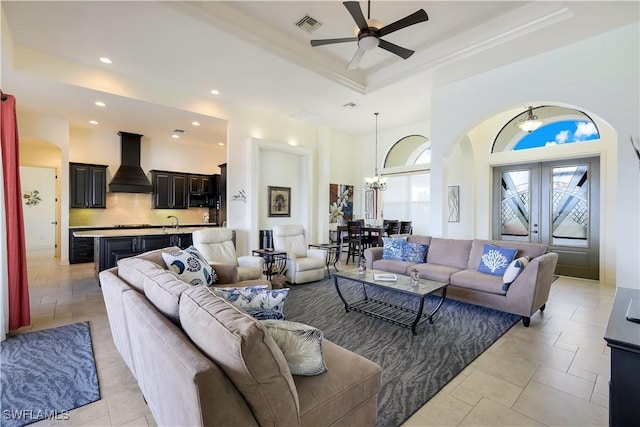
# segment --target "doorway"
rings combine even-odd
[[[20,166],[20,176],[23,199],[23,211],[25,234],[25,239],[27,250],[51,250],[53,254],[56,246],[56,170],[52,168]]]
[[[584,159],[577,159],[503,166],[493,168],[493,210],[492,233],[494,239],[548,244],[550,250],[560,254],[555,274],[599,280],[599,216],[600,170],[599,157]]]

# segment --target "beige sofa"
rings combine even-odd
[[[549,252],[548,245],[508,241],[450,239],[416,235],[409,235],[406,241],[428,244],[425,264],[398,260],[383,259],[383,247],[368,248],[364,252],[368,268],[406,275],[413,268],[418,269],[419,277],[449,284],[447,292],[448,297],[510,313],[521,315],[524,325],[529,326],[531,316],[538,310],[544,310],[552,282],[559,254]],[[518,249],[516,257],[526,256],[530,258],[530,262],[507,289],[503,291],[503,277],[477,272],[485,242],[497,246]]]
[[[381,384],[381,368],[376,364],[324,339],[322,346],[327,372],[314,376],[293,376],[290,372],[283,355],[262,323],[200,286],[192,287],[179,280],[162,267],[162,249],[119,261],[119,266],[100,273],[100,279],[111,330],[116,347],[134,376],[158,425],[173,426],[373,426],[377,419],[377,397]],[[230,271],[222,272],[224,267],[215,265],[217,276],[236,277],[235,266],[229,266]],[[234,284],[241,286],[257,283],[250,281]]]

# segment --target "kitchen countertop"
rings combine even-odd
[[[208,228],[207,224],[197,226],[181,226],[177,229],[173,227],[162,227],[162,226],[146,228],[137,228],[131,229],[121,228],[97,229],[78,231],[73,232],[74,237],[115,237],[130,236],[153,235],[187,234],[200,229]]]
[[[122,229],[147,229],[167,227],[168,228],[172,226],[168,224],[152,225],[154,224],[121,224],[113,225],[93,225],[73,226],[69,226],[69,230],[99,230]],[[192,223],[190,224],[180,224],[180,228],[193,227],[219,227],[219,225],[215,223]]]

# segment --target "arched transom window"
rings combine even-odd
[[[389,168],[401,166],[423,164],[427,164],[431,163],[431,146],[428,138],[421,135],[409,135],[398,140],[390,149],[385,159],[384,168]]]
[[[501,130],[496,137],[491,152],[502,152],[553,146],[599,139],[600,137],[597,127],[590,117],[582,111],[558,106],[541,106],[532,109],[532,113],[541,124],[538,128],[530,132],[522,130],[517,124],[527,119],[529,112],[525,111],[511,119]]]

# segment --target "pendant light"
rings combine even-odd
[[[387,189],[387,178],[379,177],[377,168],[378,136],[378,112],[373,114],[375,114],[376,123],[375,132],[375,177],[365,177],[365,190],[383,191]]]
[[[537,116],[533,114],[533,107],[529,105],[527,113],[525,118],[517,122],[516,125],[523,131],[530,133],[535,130],[542,126],[543,122],[539,120]]]

